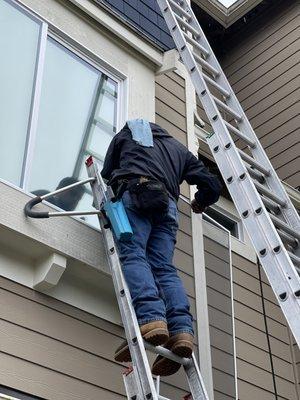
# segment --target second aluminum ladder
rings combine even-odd
[[[187,0],[157,0],[163,16],[175,43],[181,58],[190,76],[197,94],[208,117],[213,130],[207,141],[232,198],[255,249],[259,259],[297,343],[300,348],[300,281],[299,277],[300,267],[300,218],[260,143],[211,48]],[[236,147],[236,139],[243,143],[243,149]]]

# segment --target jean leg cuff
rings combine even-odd
[[[194,338],[194,332],[192,330],[188,329],[180,329],[182,330],[170,331],[169,332],[170,337],[171,337],[178,334],[183,333],[187,333],[193,336]]]
[[[156,318],[140,319],[138,319],[138,323],[139,325],[143,325],[151,322],[158,321],[162,321],[167,323],[166,319],[162,317],[158,317]]]

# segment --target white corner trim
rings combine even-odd
[[[150,44],[149,44],[140,36],[129,29],[123,24],[113,17],[107,12],[102,8],[89,0],[68,0],[75,5],[107,29],[113,33],[118,37],[123,40],[139,52],[149,59],[155,64],[160,67],[163,63],[163,53]]]
[[[53,253],[48,257],[38,262],[33,280],[33,287],[35,290],[42,291],[47,290],[57,285],[60,279],[66,268],[67,263],[67,259],[63,256],[57,253]]]
[[[206,389],[209,395],[209,399],[214,400],[212,368],[210,338],[208,308],[206,281],[204,253],[203,231],[202,216],[191,212],[192,233],[193,255],[195,286],[195,293],[197,320],[197,326],[199,346],[199,358],[201,373],[203,377]],[[187,140],[188,148],[193,154],[197,155],[198,151],[198,140],[195,135],[194,124],[194,114],[196,107],[196,95],[194,87],[184,65],[180,63],[177,73],[185,78],[186,100],[186,113],[187,135]],[[195,187],[190,186],[190,199],[193,199],[196,189]]]
[[[156,71],[156,75],[160,75],[165,74],[169,72],[174,71],[180,68],[179,64],[179,62],[180,64],[178,51],[176,49],[172,49],[163,53],[163,63],[161,67]]]

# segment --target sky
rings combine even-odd
[[[217,0],[224,5],[224,6],[229,7],[234,4],[237,0]]]

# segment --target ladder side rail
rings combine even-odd
[[[290,326],[299,347],[300,347],[300,291],[299,277],[295,267],[275,227],[271,221],[270,217],[263,204],[259,195],[255,190],[251,190],[253,183],[250,179],[246,177],[242,180],[237,177],[228,185],[228,188],[247,231],[268,279],[284,314]],[[230,164],[232,153],[228,157],[218,151],[214,156],[224,179],[228,178],[228,173],[232,168]],[[213,135],[210,139],[209,145],[212,151],[217,147],[219,142]],[[251,198],[247,193],[251,193]]]
[[[237,124],[243,134],[255,142],[255,147],[250,147],[254,159],[261,163],[271,173],[266,178],[268,184],[271,190],[277,193],[286,203],[286,207],[281,209],[283,215],[293,228],[300,229],[300,221],[296,210],[279,179],[270,161],[256,135],[242,107],[224,73],[196,17],[188,3],[184,0],[182,0],[184,7],[184,11],[188,13],[191,17],[190,24],[194,30],[200,32],[199,42],[209,53],[208,60],[212,67],[221,73],[218,77],[219,83],[230,95],[227,99],[228,106],[243,117]],[[184,53],[189,52],[190,63],[196,64],[192,51],[185,44],[185,40],[184,35],[177,20],[172,14],[172,9],[167,0],[158,0],[161,10],[170,30],[176,25],[180,38],[176,44],[182,57]],[[204,96],[211,95],[204,78],[202,78],[206,92]],[[200,91],[197,94],[203,105],[205,107],[202,101],[203,97]],[[203,72],[199,70],[200,76]],[[166,9],[170,12],[167,15]],[[173,37],[174,41],[176,42],[175,38]],[[180,51],[181,48],[185,50]],[[221,114],[218,116],[222,118]],[[210,118],[211,124],[213,122]],[[228,130],[226,131],[230,134]]]
[[[129,291],[123,275],[122,270],[111,229],[105,229],[102,218],[99,217],[99,221],[104,240],[105,247],[112,275],[115,290],[120,311],[123,324],[130,349],[135,376],[135,382],[139,390],[140,399],[145,399],[158,400],[150,368],[139,327],[133,307]],[[101,192],[101,178],[94,163],[88,167],[88,175],[91,177],[96,177],[96,181],[91,184],[92,190],[97,208],[101,209],[101,204],[98,203],[99,192]]]
[[[205,388],[204,382],[199,369],[194,353],[192,357],[192,358],[189,363],[190,364],[185,365],[184,367],[191,392],[193,399],[198,400],[209,400],[208,394]]]

